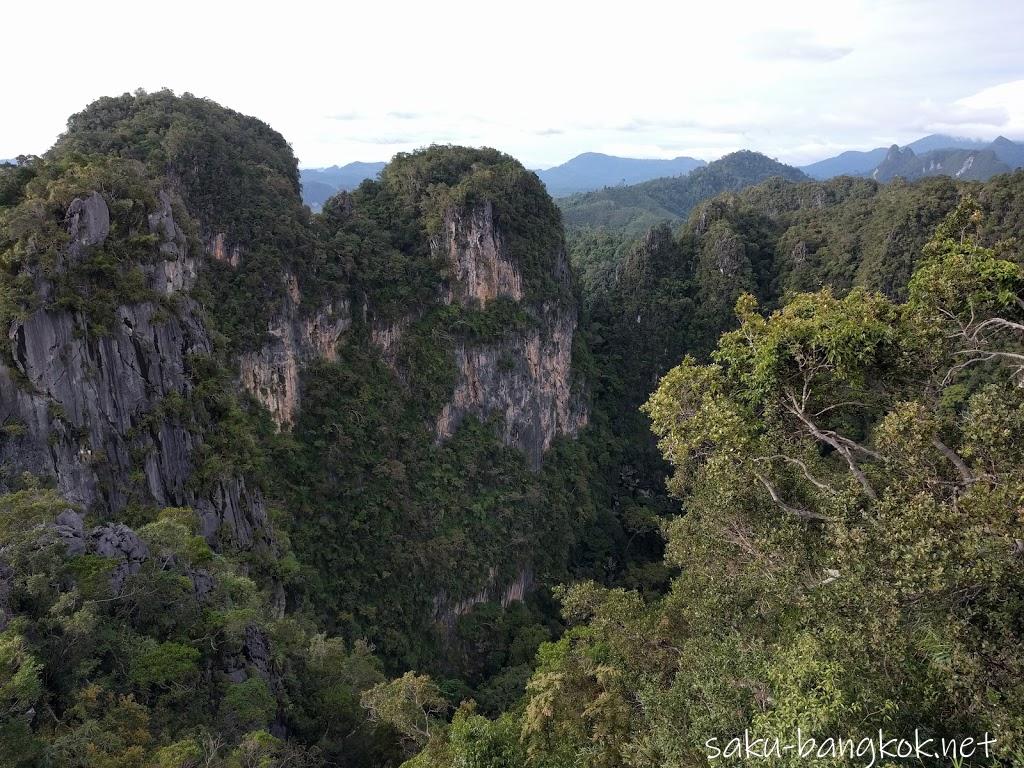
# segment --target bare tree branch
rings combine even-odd
[[[957,469],[964,483],[968,484],[976,482],[978,479],[970,470],[967,465],[957,453],[947,446],[936,436],[931,442]]]
[[[755,472],[754,475],[764,486],[775,503],[788,513],[807,521],[829,521],[830,518],[806,509],[794,507],[783,501],[777,490],[764,476],[759,473]]]
[[[780,454],[776,454],[764,459],[758,459],[758,461],[769,461],[773,459],[780,459],[799,467],[802,471],[807,480],[820,490],[834,494],[837,492],[829,485],[813,476],[804,462],[796,458]]]
[[[791,392],[786,392],[790,403],[785,405],[786,409],[800,420],[812,435],[818,440],[831,446],[845,459],[851,472],[861,485],[866,495],[873,500],[877,500],[877,496],[865,474],[854,458],[853,451],[857,450],[873,458],[880,459],[880,455],[861,445],[830,430],[821,429],[804,412]]]

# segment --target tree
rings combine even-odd
[[[412,745],[423,747],[444,725],[441,716],[447,711],[448,705],[437,687],[427,675],[417,675],[411,671],[394,680],[380,683],[362,694],[361,704],[368,711],[371,719],[391,726]]]

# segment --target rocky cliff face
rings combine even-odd
[[[267,331],[272,340],[256,351],[242,354],[240,360],[240,378],[243,385],[269,412],[280,429],[293,424],[301,399],[300,374],[303,367],[316,358],[332,360],[336,359],[336,347],[342,333],[351,326],[350,300],[345,296],[323,306],[311,316],[303,316],[301,310],[301,290],[295,275],[287,274],[283,277],[287,285],[286,301],[282,310],[272,321]]]
[[[222,537],[245,549],[259,543],[269,532],[262,498],[239,477],[222,478],[213,488],[197,489],[192,480],[198,438],[162,407],[171,396],[189,397],[191,356],[210,354],[210,341],[195,303],[184,293],[176,297],[174,312],[151,301],[117,307],[111,332],[99,336],[91,332],[89,320],[83,314],[51,309],[38,309],[9,327],[11,358],[0,365],[0,420],[5,428],[0,444],[0,466],[49,478],[70,502],[106,516],[120,512],[133,502],[163,506],[195,506],[203,521],[204,531],[209,538]],[[144,268],[151,290],[165,296],[190,288],[196,270],[180,228],[175,224],[169,196],[161,194],[160,207],[149,216],[150,231],[158,237],[160,258]],[[90,249],[102,245],[109,233],[109,212],[103,197],[95,193],[71,203],[66,221],[71,245],[59,256],[69,261],[84,258]],[[50,288],[38,277],[39,293],[47,295]],[[0,482],[8,486],[14,479],[7,475]]]
[[[453,631],[460,616],[467,614],[476,606],[488,602],[498,602],[504,609],[516,602],[522,602],[534,586],[534,575],[531,569],[524,567],[519,569],[514,579],[510,583],[500,584],[494,568],[489,570],[485,586],[478,593],[459,600],[453,600],[443,593],[434,596],[434,614],[436,622],[449,634]]]
[[[454,352],[458,376],[454,393],[437,418],[436,432],[439,442],[449,438],[468,415],[484,421],[497,416],[501,438],[505,444],[523,450],[532,466],[539,467],[543,456],[555,438],[561,435],[575,435],[586,422],[587,417],[582,398],[572,390],[571,362],[573,337],[576,327],[575,312],[548,305],[542,310],[537,326],[519,335],[489,344],[458,343]]]
[[[439,443],[452,436],[464,419],[471,416],[483,421],[496,419],[503,443],[523,451],[532,467],[537,468],[551,443],[560,435],[574,435],[588,422],[584,396],[573,384],[571,365],[577,314],[574,303],[566,301],[529,302],[524,293],[522,272],[496,223],[492,204],[485,202],[471,208],[452,208],[444,216],[442,232],[430,242],[434,256],[442,255],[448,264],[448,280],[441,292],[440,302],[480,310],[502,297],[524,306],[533,320],[527,330],[510,332],[494,342],[456,341],[453,352],[457,376],[452,396],[437,416],[435,430]],[[371,339],[392,364],[404,330],[412,320],[408,316],[396,322],[372,327]],[[552,279],[570,296],[570,273],[564,252],[555,253]]]
[[[487,201],[468,210],[449,209],[444,216],[442,232],[431,244],[432,251],[444,253],[450,269],[450,279],[444,299],[447,304],[454,302],[467,306],[486,307],[487,303],[499,297],[506,297],[518,302],[523,299],[522,277],[519,270],[509,255],[501,234],[495,227],[493,205]]]

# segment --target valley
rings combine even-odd
[[[0,310],[6,330],[0,367],[0,765],[537,767],[703,765],[702,743],[747,729],[866,734],[865,712],[881,712],[894,732],[997,733],[1010,755],[1024,746],[1021,631],[1024,368],[1024,175],[1014,142],[965,147],[925,144],[798,169],[746,150],[717,159],[565,166],[545,177],[498,150],[437,144],[381,162],[301,171],[288,141],[266,123],[206,99],[164,90],[101,98],[69,118],[66,131],[46,154],[0,165]]]

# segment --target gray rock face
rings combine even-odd
[[[161,239],[157,250],[164,259],[150,268],[150,284],[153,290],[164,295],[169,295],[177,291],[192,289],[197,275],[197,265],[195,259],[189,255],[187,239],[184,232],[174,219],[171,195],[162,189],[159,194],[160,208],[148,216],[149,231]]]
[[[272,648],[270,639],[265,630],[253,623],[245,627],[240,652],[236,651],[225,655],[222,661],[221,673],[226,681],[239,684],[254,675],[269,683],[272,689],[277,688],[280,682],[274,673],[272,661]]]
[[[116,594],[120,593],[127,578],[139,572],[143,563],[149,556],[148,547],[130,527],[119,523],[100,526],[90,531],[88,538],[88,550],[97,555],[118,561],[111,575],[111,589]]]
[[[434,596],[434,619],[449,635],[454,631],[455,625],[460,616],[467,614],[476,606],[488,602],[499,602],[504,609],[516,602],[521,602],[534,585],[534,575],[530,568],[522,567],[511,582],[503,585],[497,581],[495,569],[490,568],[485,586],[478,593],[459,600],[453,600],[443,593]]]
[[[269,637],[263,629],[255,625],[248,625],[245,630],[244,654],[249,664],[259,676],[268,681],[271,681],[271,646]]]
[[[510,257],[501,235],[495,225],[492,203],[487,201],[466,211],[451,209],[444,215],[442,234],[432,244],[433,250],[443,252],[449,264],[451,275],[445,303],[457,302],[465,306],[473,305],[484,308],[488,302],[500,297],[506,297],[518,302],[523,299],[522,279],[518,268]]]
[[[193,586],[193,592],[196,598],[200,603],[205,602],[209,595],[213,592],[216,587],[216,580],[210,573],[202,569],[189,570],[187,574]]]
[[[73,510],[69,509],[60,513],[55,520],[55,529],[58,536],[65,545],[68,556],[76,556],[86,553],[86,542],[83,516]]]
[[[459,375],[453,396],[438,416],[436,430],[438,440],[442,441],[453,435],[461,422],[470,415],[484,421],[498,415],[500,435],[505,444],[523,450],[532,468],[539,468],[544,454],[558,435],[574,435],[586,423],[587,415],[583,398],[573,390],[571,366],[573,338],[576,326],[575,314],[550,305],[542,310],[540,323],[523,334],[489,344],[458,344],[455,350],[455,360]]]
[[[77,245],[82,248],[100,245],[106,240],[110,230],[110,221],[109,210],[102,196],[95,191],[86,197],[73,200],[67,211],[65,222],[73,247]]]
[[[472,416],[485,421],[497,416],[500,436],[505,444],[523,451],[533,469],[539,468],[544,454],[559,435],[574,435],[587,424],[588,415],[585,394],[571,376],[573,338],[577,324],[576,308],[570,301],[529,307],[537,322],[525,332],[511,334],[495,342],[461,342],[455,345],[454,356],[458,375],[453,396],[438,415],[434,429],[438,443],[451,437],[466,418]],[[524,302],[521,273],[495,223],[491,203],[485,203],[468,210],[452,209],[445,215],[441,234],[430,243],[433,252],[447,258],[450,280],[438,300],[480,310],[499,297]],[[404,332],[419,317],[415,312],[390,323],[372,323],[371,340],[391,367],[395,367]],[[554,257],[553,278],[568,291],[571,273],[563,252]]]
[[[83,514],[68,508],[60,513],[54,521],[54,530],[66,549],[67,555],[74,556],[92,554],[117,561],[110,578],[111,589],[116,594],[121,592],[128,577],[137,573],[150,554],[147,545],[133,530],[124,524],[110,523],[96,527],[86,533]]]
[[[0,467],[51,478],[70,504],[115,516],[133,500],[160,506],[195,506],[203,516],[206,535],[247,548],[266,540],[270,530],[261,496],[237,477],[225,477],[214,488],[198,490],[191,481],[199,438],[162,408],[168,397],[186,397],[191,393],[190,356],[210,354],[210,342],[194,301],[182,296],[173,315],[149,302],[117,308],[113,330],[99,338],[91,333],[86,316],[44,308],[14,322],[8,332],[13,366],[0,361],[0,423],[20,427],[0,437]],[[106,236],[109,225],[105,204],[98,194],[75,200],[67,216],[69,231],[82,247],[95,246]],[[186,260],[183,235],[173,220],[169,199],[164,195],[161,208],[150,217],[150,228],[162,236],[165,264]],[[159,267],[159,284],[176,291],[188,287],[187,273]],[[8,479],[0,473],[0,491],[8,487]]]
[[[437,417],[436,436],[440,442],[451,436],[466,417],[473,416],[483,421],[498,416],[503,443],[524,451],[532,467],[538,468],[547,449],[558,435],[575,435],[587,420],[585,400],[578,388],[574,389],[571,370],[573,339],[577,323],[576,307],[568,302],[531,307],[537,321],[529,330],[488,343],[459,343],[455,350],[455,364],[459,373],[453,396]],[[444,217],[444,236],[431,245],[447,257],[451,283],[443,301],[482,309],[495,298],[504,297],[520,303],[524,298],[520,270],[496,227],[490,202],[465,211],[452,210]],[[558,253],[553,260],[554,279],[569,292],[570,272],[564,253]]]

